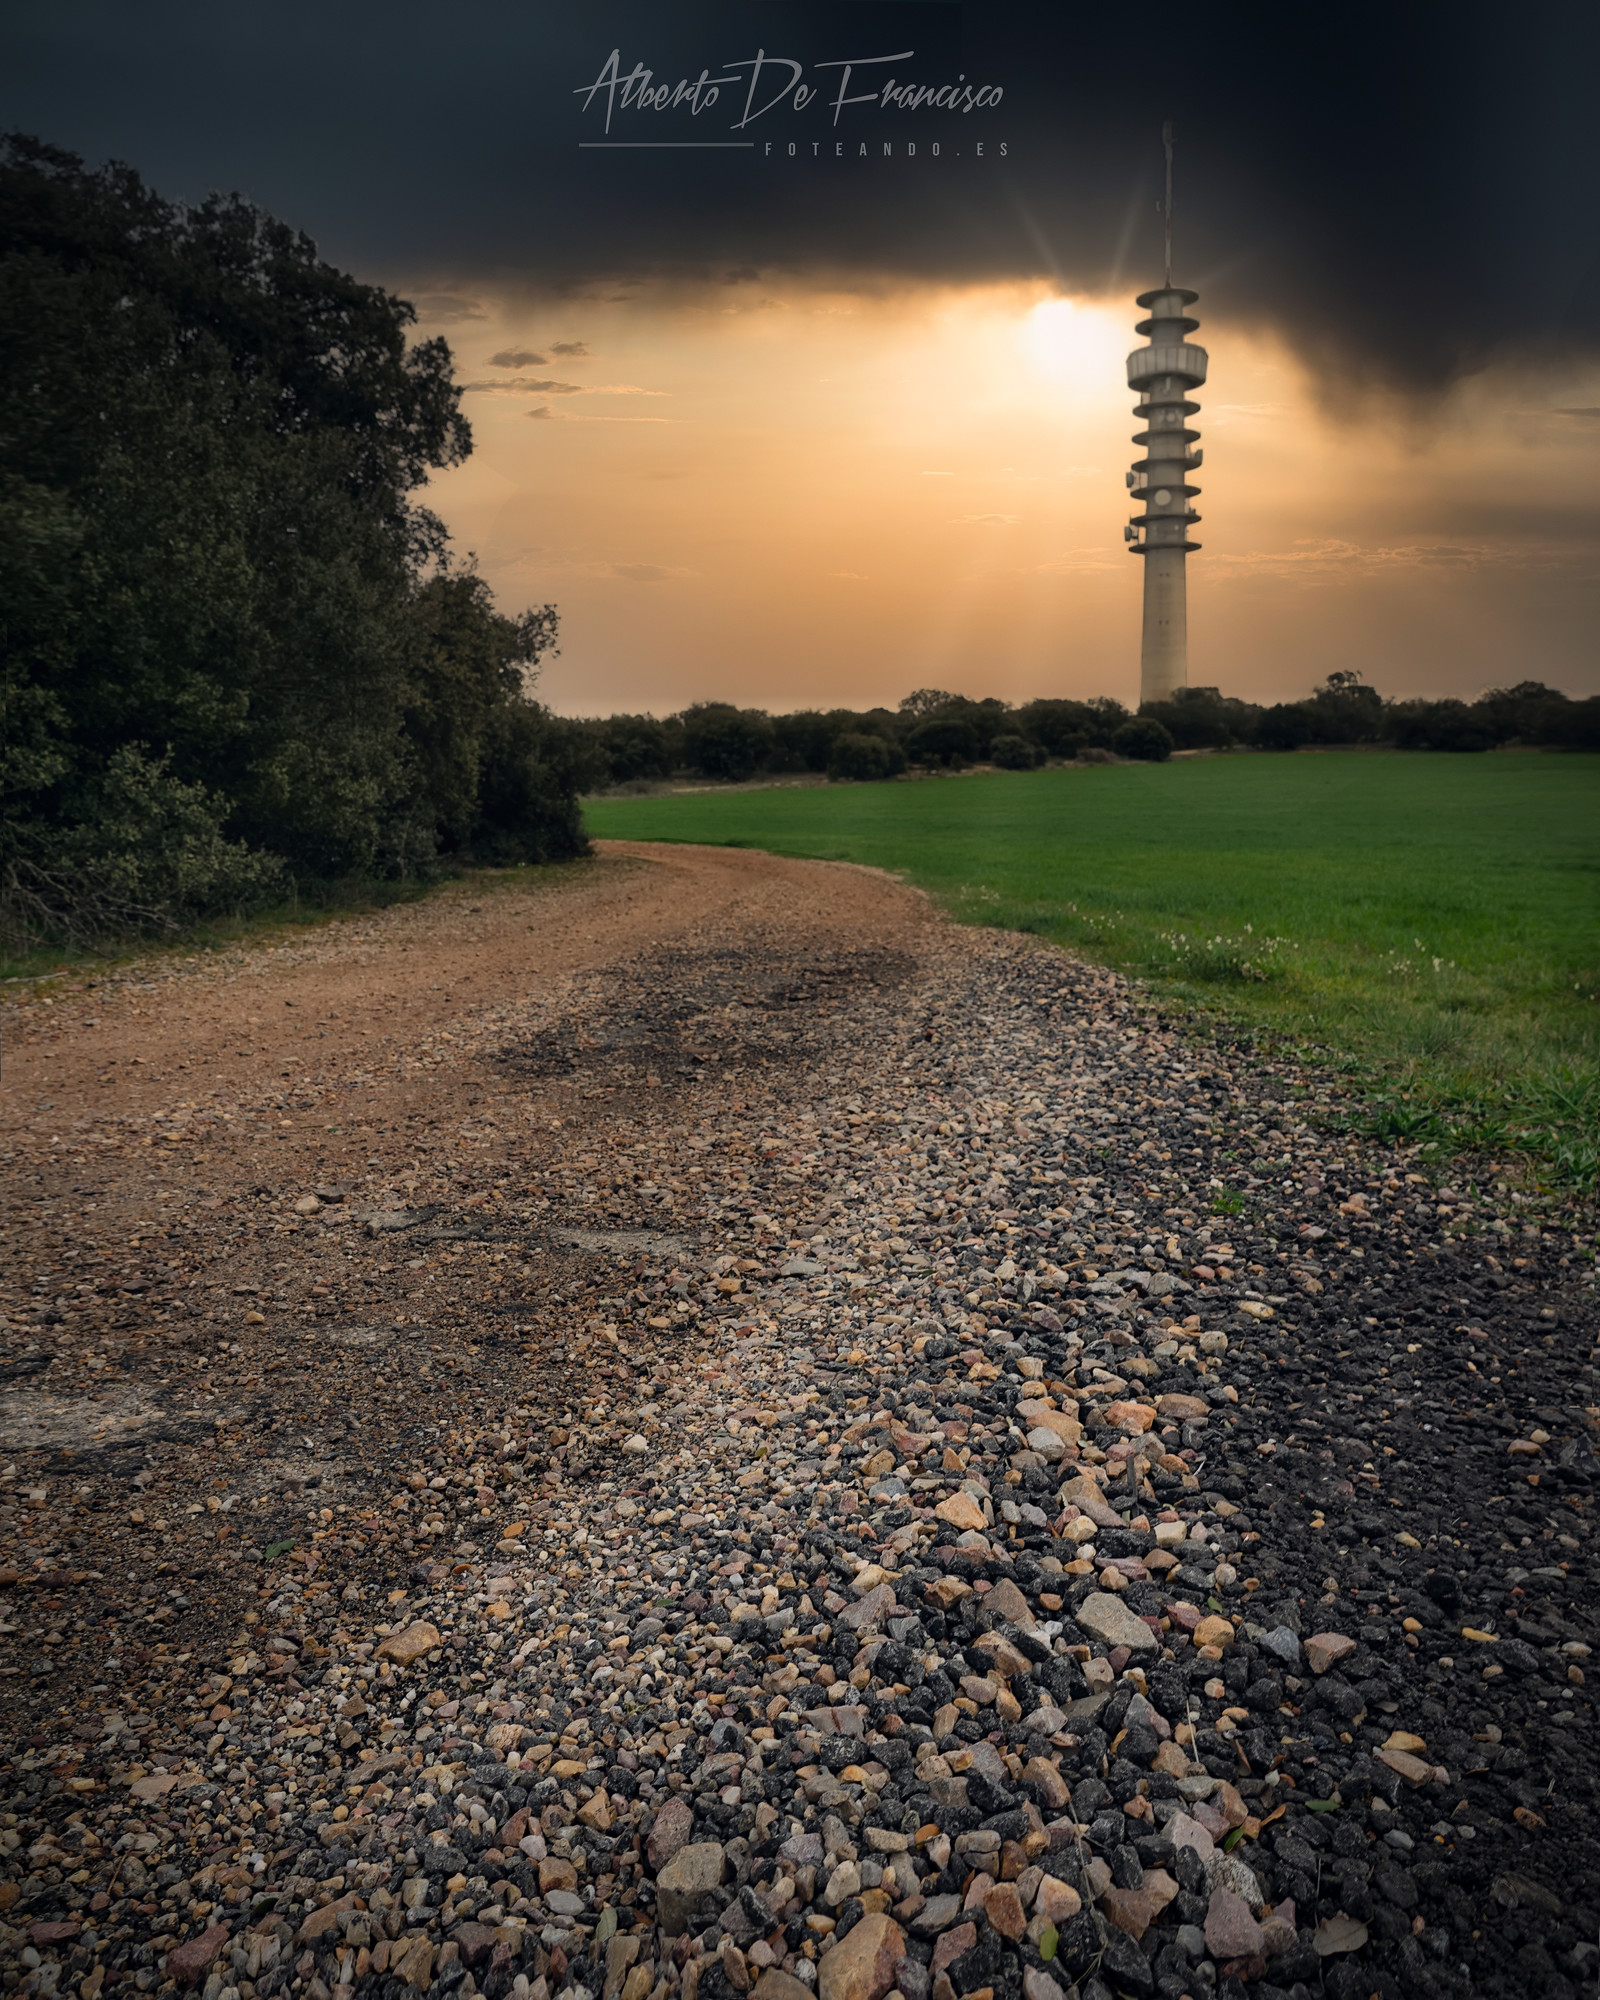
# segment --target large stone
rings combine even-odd
[[[389,1970],[391,1977],[397,1977],[406,1986],[418,1992],[425,1992],[432,1983],[435,1947],[425,1936],[415,1936],[409,1939],[403,1937],[391,1948]]]
[[[1303,1642],[1306,1659],[1314,1675],[1321,1676],[1357,1650],[1356,1641],[1342,1633],[1326,1632],[1312,1636]]]
[[[664,1935],[678,1937],[689,1927],[690,1920],[711,1905],[713,1891],[721,1884],[725,1866],[724,1852],[720,1843],[706,1842],[687,1845],[680,1849],[659,1872],[656,1883],[658,1916]]]
[[[1025,1766],[1022,1775],[1022,1781],[1032,1788],[1042,1809],[1051,1812],[1058,1812],[1070,1802],[1070,1792],[1057,1767],[1044,1757],[1032,1757]]]
[[[823,1900],[829,1909],[836,1910],[861,1891],[861,1876],[858,1864],[852,1860],[840,1862],[834,1869],[823,1892]]]
[[[818,1987],[820,2000],[879,2000],[893,1988],[898,1962],[905,1955],[906,1939],[901,1927],[887,1913],[877,1912],[863,1916],[840,1942],[820,1960]]]
[[[1029,1676],[1031,1664],[1027,1657],[1011,1642],[998,1633],[991,1632],[982,1635],[976,1640],[973,1649],[983,1653],[990,1659],[992,1672],[1008,1679]]]
[[[407,1666],[441,1644],[441,1636],[434,1624],[419,1620],[399,1632],[392,1633],[376,1647],[376,1657]]]
[[[1111,1528],[1122,1527],[1121,1518],[1109,1504],[1097,1483],[1086,1474],[1063,1484],[1058,1493],[1058,1500],[1063,1506],[1072,1505],[1097,1526]]]
[[[1225,1649],[1233,1643],[1236,1635],[1233,1626],[1229,1620],[1219,1615],[1214,1614],[1202,1618],[1195,1627],[1192,1636],[1196,1647],[1210,1646]]]
[[[1058,1929],[1080,1913],[1082,1904],[1078,1891],[1070,1884],[1052,1875],[1045,1875],[1040,1882],[1034,1898],[1033,1909],[1036,1916],[1042,1916]]]
[[[1136,1941],[1142,1938],[1157,1913],[1154,1903],[1143,1887],[1134,1890],[1111,1887],[1106,1890],[1099,1899],[1102,1910],[1111,1923]]]
[[[1179,1812],[1171,1816],[1164,1828],[1166,1835],[1179,1848],[1187,1847],[1192,1849],[1203,1863],[1209,1861],[1216,1852],[1215,1843],[1210,1833],[1187,1813]]]
[[[207,1972],[229,1940],[231,1932],[227,1924],[218,1924],[210,1927],[198,1936],[168,1953],[164,1962],[165,1975],[181,1986],[192,1985]]]
[[[1152,1428],[1156,1420],[1156,1412],[1152,1406],[1140,1402],[1126,1400],[1110,1403],[1102,1413],[1105,1423],[1133,1434],[1144,1433]]]
[[[753,1990],[753,2000],[814,2000],[813,1991],[796,1978],[776,1967],[770,1967],[762,1972]]]
[[[1066,1456],[1066,1445],[1055,1431],[1041,1426],[1037,1426],[1026,1433],[1026,1445],[1029,1450],[1048,1463],[1059,1461]]]
[[[930,1974],[934,1979],[951,1964],[977,1944],[977,1932],[975,1923],[968,1921],[943,1932],[935,1945],[930,1966]]]
[[[689,1842],[693,1826],[692,1810],[681,1798],[668,1798],[657,1814],[645,1843],[645,1856],[652,1871],[657,1873]]]
[[[307,1914],[295,1935],[296,1943],[312,1941],[338,1929],[341,1915],[355,1906],[356,1896],[354,1890],[334,1901],[313,1910]]]
[[[943,1610],[948,1611],[965,1598],[972,1595],[972,1586],[963,1580],[947,1575],[927,1583],[924,1587],[924,1597]]]
[[[1061,1985],[1047,1972],[1035,1967],[1029,1966],[1024,1968],[1022,1985],[1024,2000],[1067,2000]]]
[[[836,1623],[840,1626],[858,1632],[879,1630],[895,1607],[896,1599],[893,1585],[883,1581],[837,1615]]]
[[[1207,1946],[1215,1959],[1222,1961],[1252,1957],[1263,1950],[1263,1933],[1248,1904],[1229,1888],[1219,1887],[1213,1891],[1209,1902],[1204,1928]]]
[[[1156,1411],[1161,1418],[1171,1422],[1180,1423],[1207,1419],[1210,1414],[1210,1405],[1200,1398],[1185,1394],[1173,1392],[1160,1395],[1156,1400]]]
[[[469,1921],[458,1926],[452,1934],[462,1962],[470,1968],[479,1966],[491,1956],[495,1943],[495,1933],[491,1927],[474,1921]]]
[[[990,1928],[1014,1943],[1021,1938],[1026,1927],[1026,1918],[1016,1885],[1011,1882],[1003,1882],[985,1892],[981,1903]]]
[[[1025,1596],[1017,1585],[1010,1578],[1003,1578],[987,1595],[984,1607],[995,1610],[1001,1618],[1024,1631],[1032,1632],[1037,1630],[1037,1622]]]
[[[1391,1749],[1386,1746],[1376,1752],[1376,1759],[1398,1774],[1412,1787],[1417,1787],[1429,1781],[1434,1775],[1434,1767],[1404,1750]]]
[[[1125,1646],[1131,1651],[1157,1650],[1158,1640],[1153,1630],[1118,1597],[1110,1593],[1096,1592],[1085,1599],[1075,1612],[1076,1621],[1083,1630],[1110,1647]]]
[[[964,1531],[983,1531],[988,1525],[979,1504],[971,1494],[962,1489],[939,1504],[934,1510],[937,1517],[956,1529]]]

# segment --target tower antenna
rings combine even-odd
[[[1162,131],[1165,159],[1165,198],[1164,221],[1165,253],[1165,284],[1170,289],[1172,282],[1172,233],[1174,124],[1170,119],[1164,122]]]

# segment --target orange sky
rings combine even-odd
[[[467,465],[436,480],[429,498],[510,609],[553,599],[562,613],[562,656],[546,667],[541,694],[563,713],[674,709],[702,697],[770,707],[887,703],[924,684],[1021,701],[1040,694],[1137,696],[1139,563],[1122,549],[1133,420],[1121,369],[1136,315],[1130,301],[1053,298],[1039,285],[904,291],[882,296],[758,282],[611,296],[428,298],[422,326],[452,343],[478,445]],[[1580,694],[1600,689],[1594,637],[1600,603],[1600,383],[1477,377],[1425,419],[1388,400],[1337,420],[1321,412],[1295,360],[1246,330],[1203,317],[1211,376],[1202,394],[1201,553],[1190,560],[1190,679],[1259,700],[1294,698],[1330,669],[1355,666],[1386,693],[1473,694],[1486,685],[1536,676]]]

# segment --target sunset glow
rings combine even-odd
[[[447,322],[478,443],[468,465],[436,481],[432,500],[508,602],[560,604],[564,650],[545,675],[546,696],[569,712],[674,707],[707,695],[780,706],[886,700],[925,683],[1005,696],[1136,692],[1139,574],[1122,545],[1132,400],[1122,376],[1136,311],[1130,299],[1060,298],[1037,284],[857,293],[746,282],[693,291],[648,288],[541,302],[489,295],[450,302]],[[1427,420],[1378,403],[1345,418],[1319,410],[1303,369],[1274,342],[1207,318],[1212,374],[1203,394],[1202,553],[1191,561],[1192,678],[1260,699],[1296,694],[1328,670],[1354,664],[1389,692],[1444,692],[1532,672],[1517,636],[1537,595],[1547,652],[1539,671],[1586,688],[1583,634],[1593,621],[1597,569],[1582,534],[1547,533],[1550,497],[1591,487],[1600,422],[1554,411],[1550,393],[1486,377]],[[1469,497],[1490,483],[1502,498],[1495,518],[1474,516]],[[1518,508],[1539,506],[1537,545]]]

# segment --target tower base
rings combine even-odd
[[[1185,550],[1179,548],[1150,548],[1144,553],[1143,622],[1140,705],[1168,699],[1174,691],[1187,686],[1187,655]]]

